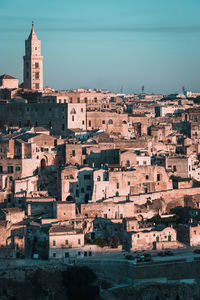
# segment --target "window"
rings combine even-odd
[[[63,123],[62,125],[62,131],[66,130],[65,129],[65,125]]]
[[[81,112],[83,112],[83,108],[81,108]]]
[[[88,185],[87,187],[87,191],[91,191],[91,186]]]
[[[80,98],[78,96],[77,100],[79,104],[80,102]]]
[[[75,157],[76,155],[75,150],[72,150],[72,156]]]
[[[56,246],[56,242],[57,241],[53,240],[53,246]]]
[[[68,245],[68,240],[65,240],[65,244]]]
[[[65,252],[65,258],[69,258],[69,253],[67,252]]]
[[[113,120],[111,119],[109,119],[108,124],[113,124]]]
[[[39,68],[39,63],[37,61],[35,64],[35,68]]]
[[[116,197],[119,197],[119,192],[117,191],[116,193]]]
[[[74,116],[72,116],[72,121],[74,121]]]
[[[150,179],[149,178],[148,174],[147,176],[146,174],[146,180]]]
[[[117,189],[119,189],[119,183],[116,184]]]
[[[54,251],[53,256],[54,259],[56,257],[56,253]]]
[[[84,146],[82,149],[82,155],[86,155],[86,148]]]
[[[130,181],[128,181],[128,185],[130,185]]]
[[[13,166],[8,166],[8,173],[13,173]]]
[[[3,167],[1,165],[0,167],[0,173],[4,172],[3,171]]]
[[[97,178],[97,181],[101,181],[101,177],[99,175]]]
[[[84,125],[84,119],[82,122],[82,125]]]
[[[72,108],[70,114],[76,114],[76,112],[75,108]]]
[[[138,233],[137,235],[138,239],[140,236]]]
[[[85,103],[87,103],[87,97],[85,97],[84,101],[85,99]]]
[[[173,166],[173,171],[176,172],[177,170],[176,166]]]
[[[102,124],[105,124],[105,120],[102,120]]]
[[[81,244],[81,240],[79,238],[78,240],[78,244],[80,245]]]
[[[36,83],[35,88],[38,89],[39,89],[39,83]]]
[[[126,162],[126,166],[129,167],[130,167],[130,160],[127,160]]]
[[[157,174],[157,181],[160,181],[160,174]]]
[[[15,170],[18,171],[22,170],[21,169],[20,166],[16,166]]]
[[[89,120],[89,127],[91,127],[91,120]]]

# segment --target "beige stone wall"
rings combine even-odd
[[[51,251],[54,251],[55,248],[55,251],[58,247],[58,249],[63,247],[67,249],[72,247],[82,247],[84,244],[84,234],[80,234],[65,232],[58,233],[54,233],[50,232],[49,237],[49,247]],[[55,247],[54,244],[54,240],[55,242]],[[66,242],[66,241],[68,241],[67,245]],[[79,242],[80,239],[80,244]]]
[[[2,82],[2,86],[1,84],[0,88],[11,89],[17,89],[19,84],[19,83],[18,79],[3,79]]]
[[[163,242],[171,241],[175,241],[177,240],[176,235],[176,230],[170,227],[167,227],[160,231],[153,230],[151,231],[146,230],[142,232],[141,231],[135,232],[137,233],[132,233],[132,246],[131,250],[138,250],[153,249],[154,245],[154,244],[156,241]]]
[[[200,246],[200,225],[196,225],[198,226],[190,226],[189,230],[190,240],[190,246]]]
[[[68,220],[75,219],[76,217],[76,204],[74,203],[69,203],[63,202],[65,203],[59,202],[56,203],[57,211],[57,219],[60,220]]]
[[[68,128],[71,129],[75,129],[77,128],[85,130],[86,128],[86,104],[84,103],[68,103],[68,119],[67,117],[68,124]]]
[[[99,217],[103,218],[112,219],[120,219],[128,217],[132,217],[134,214],[134,203],[132,202],[119,203],[107,202],[100,202],[102,203],[97,203],[81,204],[80,208],[81,212],[82,215],[91,218]]]

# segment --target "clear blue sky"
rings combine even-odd
[[[189,90],[200,91],[200,0],[78,0],[0,0],[0,75],[5,73],[18,77],[22,82],[24,46],[24,41],[29,35],[32,19],[35,23],[35,30],[38,36],[42,41],[42,54],[44,58],[44,84],[59,89],[67,89],[80,87],[89,88],[100,88],[118,91],[122,85],[126,92],[139,92],[144,84],[146,92],[180,92],[183,85]]]

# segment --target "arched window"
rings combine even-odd
[[[41,169],[44,169],[42,170],[46,169],[46,160],[43,158],[41,161]]]
[[[99,175],[97,178],[97,181],[101,181],[101,177]]]
[[[108,124],[113,124],[113,120],[111,119],[109,119]]]
[[[124,120],[123,119],[122,124],[126,124],[128,123]]]
[[[76,112],[75,108],[72,108],[70,113],[72,114],[76,114]]]

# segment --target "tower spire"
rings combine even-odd
[[[34,90],[43,90],[43,58],[41,55],[41,41],[38,39],[34,29],[34,23],[32,20],[32,28],[30,34],[28,38],[25,42],[25,46],[24,67],[24,88]]]

